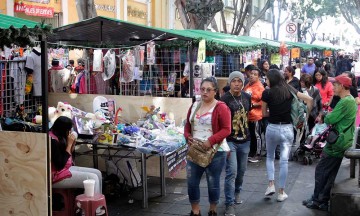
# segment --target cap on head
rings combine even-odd
[[[234,72],[230,73],[228,80],[229,85],[234,78],[239,78],[242,82],[244,85],[244,75],[239,71],[232,71]]]
[[[340,74],[342,75],[340,75],[336,77],[334,77],[336,78],[331,81],[336,82],[348,88],[352,86],[352,82],[351,78],[350,78],[346,75]]]

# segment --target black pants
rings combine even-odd
[[[256,121],[252,122],[249,122],[249,128],[251,139],[250,148],[249,157],[253,157],[261,153],[262,144],[261,135],[261,125],[260,121]]]
[[[314,193],[312,199],[316,202],[320,204],[324,204],[323,203],[327,204],[330,199],[330,194],[331,188],[333,185],[339,169],[342,161],[342,158],[333,157],[323,154],[321,158],[321,159],[316,167],[315,174],[315,184]]]

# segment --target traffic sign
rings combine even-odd
[[[286,31],[290,34],[295,34],[297,31],[297,27],[295,23],[288,23],[286,27]]]

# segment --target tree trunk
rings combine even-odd
[[[95,8],[95,4],[94,0],[75,0],[76,6],[77,11],[79,20],[80,21],[87,19],[96,17],[97,15],[96,9]]]
[[[263,8],[256,17],[252,19],[252,13],[250,10],[249,16],[247,18],[246,25],[244,27],[244,35],[248,35],[250,34],[250,30],[251,28],[255,23],[258,19],[260,19],[271,6],[272,5],[271,2],[273,0],[267,0],[266,3]],[[250,0],[250,3],[248,4],[252,5],[252,1]],[[252,8],[249,9],[252,10]]]

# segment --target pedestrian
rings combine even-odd
[[[351,79],[352,83],[352,85],[350,87],[350,93],[354,98],[357,105],[359,105],[360,104],[360,100],[357,89],[356,78],[354,74],[352,72],[346,71],[347,72],[343,72],[342,74],[347,76]],[[330,103],[330,106],[333,110],[338,102],[339,102],[340,98],[338,95],[334,95]]]
[[[269,182],[264,196],[272,196],[275,192],[275,182],[274,175],[275,171],[274,164],[275,150],[277,145],[280,145],[280,163],[279,182],[278,186],[279,188],[277,200],[280,202],[285,200],[289,196],[284,192],[288,170],[288,163],[290,148],[293,142],[294,135],[293,130],[293,126],[291,123],[291,103],[294,98],[290,92],[290,90],[296,92],[297,97],[306,102],[309,111],[311,110],[312,104],[312,98],[309,96],[297,91],[287,84],[283,76],[279,70],[273,69],[268,72],[267,77],[267,83],[270,89],[265,89],[262,95],[262,110],[263,116],[268,116],[268,124],[265,135],[266,139],[267,158],[266,161],[267,173]]]
[[[302,73],[304,73],[308,74],[313,75],[315,71],[315,68],[314,59],[311,57],[308,58],[308,63],[303,66],[301,70]]]
[[[261,98],[264,88],[262,84],[259,79],[260,79],[260,71],[258,68],[254,68],[250,75],[249,83],[244,87],[244,91],[250,95],[251,95],[251,109],[249,113],[249,127],[251,140],[250,144],[249,161],[255,163],[261,161],[261,151],[262,147],[261,134],[261,126],[262,112],[261,107],[262,103]]]
[[[261,70],[260,79],[261,83],[266,87],[266,75],[270,68],[270,64],[269,64],[268,60],[265,59],[261,61],[259,66],[260,72]]]
[[[330,104],[330,101],[333,95],[333,86],[331,82],[329,82],[326,70],[320,69],[314,73],[313,78],[314,86],[318,88],[319,89],[322,100],[323,109],[327,110]]]
[[[187,160],[187,182],[189,199],[192,209],[190,214],[191,216],[200,215],[200,190],[199,186],[203,173],[206,172],[208,191],[209,201],[210,205],[208,215],[213,216],[217,215],[217,205],[219,201],[220,193],[220,176],[225,164],[227,152],[229,151],[229,147],[225,139],[231,132],[231,120],[230,111],[224,102],[219,101],[214,98],[218,89],[217,81],[212,76],[203,80],[200,84],[201,98],[200,102],[193,103],[188,112],[184,131],[184,135],[189,146],[193,145],[196,140],[202,142],[202,147],[206,150],[212,148],[217,151],[211,162],[207,167],[203,167],[191,161]]]
[[[234,204],[236,203],[241,204],[241,199],[240,194],[242,187],[243,179],[247,166],[248,156],[250,149],[250,136],[248,120],[251,103],[251,96],[243,91],[244,83],[244,77],[242,73],[238,71],[234,71],[229,75],[228,82],[230,85],[230,91],[225,94],[221,99],[221,101],[225,102],[230,109],[231,113],[231,119],[232,123],[231,128],[231,134],[226,138],[230,148],[230,153],[227,158],[226,163],[226,171],[224,191],[225,193],[225,216],[235,216],[235,211]]]
[[[297,90],[299,91],[301,89],[300,86],[300,82],[298,78],[296,77],[295,76],[295,71],[293,67],[291,66],[287,66],[284,71],[284,75],[286,82]]]
[[[320,92],[318,88],[313,85],[313,80],[311,75],[307,74],[303,74],[300,79],[301,91],[303,93],[308,95],[313,98],[313,106],[311,110],[307,115],[308,115],[307,121],[308,127],[308,131],[311,131],[312,129],[315,125],[315,120],[322,111],[322,105]]]
[[[315,186],[313,194],[311,198],[303,201],[303,205],[312,209],[317,209],[325,211],[328,211],[328,204],[330,197],[330,191],[340,167],[345,151],[352,145],[355,129],[355,123],[357,108],[357,106],[353,97],[350,93],[350,88],[352,85],[351,79],[345,75],[340,75],[335,77],[334,88],[334,93],[342,98],[335,107],[333,111],[326,115],[324,120],[326,124],[332,125],[339,132],[339,136],[334,144],[327,143],[324,148],[320,160],[315,169]]]
[[[247,65],[244,69],[245,77],[245,81],[244,86],[248,84],[250,76],[251,76],[251,73],[254,68],[257,68],[252,64]]]
[[[336,76],[340,75],[341,74],[346,71],[351,71],[352,66],[349,60],[349,57],[347,56],[344,57],[344,52],[342,51],[340,51],[338,55],[338,60],[336,62]]]

